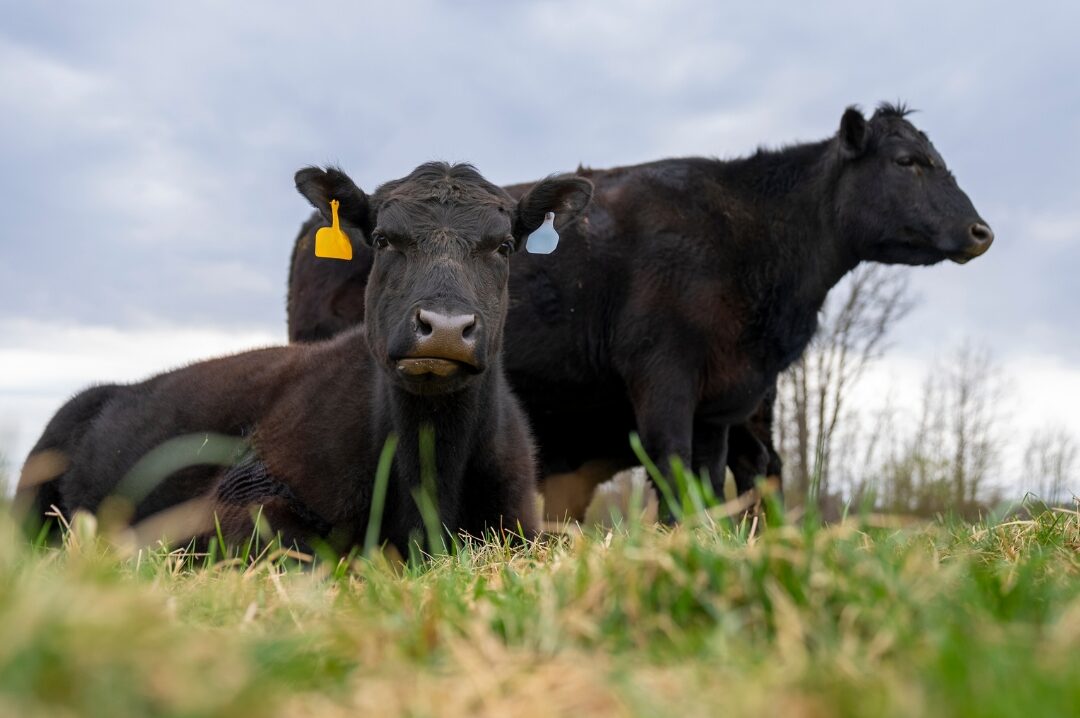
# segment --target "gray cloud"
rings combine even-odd
[[[519,181],[584,164],[601,167],[681,154],[732,156],[756,147],[823,137],[833,131],[846,104],[903,98],[922,110],[915,121],[927,130],[1000,238],[993,251],[970,266],[912,270],[924,302],[896,337],[908,350],[931,352],[953,336],[969,336],[995,347],[1057,353],[1080,365],[1075,313],[1079,298],[1080,88],[1075,78],[1080,58],[1073,35],[1080,13],[1071,5],[1022,10],[1005,3],[905,3],[902,8],[841,4],[758,3],[738,8],[709,2],[511,3],[264,3],[239,5],[195,2],[179,4],[99,4],[85,8],[8,2],[0,38],[0,177],[0,319],[30,318],[129,326],[185,323],[279,329],[284,320],[285,273],[294,232],[308,210],[290,185],[293,170],[308,163],[340,162],[367,188],[433,158],[470,160],[496,182]]]

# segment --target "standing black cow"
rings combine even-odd
[[[227,538],[249,535],[251,505],[262,505],[269,523],[291,541],[305,542],[314,535],[329,536],[346,545],[362,540],[366,529],[378,456],[390,433],[400,436],[382,526],[383,537],[404,551],[411,535],[423,525],[412,492],[421,482],[420,428],[432,427],[439,520],[445,528],[479,534],[488,528],[536,530],[534,449],[523,412],[511,392],[502,369],[500,348],[508,303],[509,257],[550,210],[574,215],[588,203],[592,187],[586,179],[564,176],[541,181],[517,201],[466,165],[430,163],[404,178],[384,184],[370,198],[339,170],[304,169],[296,175],[297,188],[322,214],[330,215],[330,199],[340,200],[340,213],[372,240],[375,256],[367,290],[367,323],[324,343],[264,349],[199,363],[136,384],[90,388],[60,409],[33,450],[20,483],[22,498],[40,510],[54,502],[63,510],[96,509],[147,452],[173,438],[206,432],[245,438],[252,454],[232,467],[207,466],[196,445],[185,467],[133,503],[136,520],[208,492]]]
[[[678,456],[722,480],[730,426],[740,426],[775,386],[777,375],[801,355],[817,327],[817,316],[829,290],[862,260],[925,266],[947,259],[962,263],[987,251],[994,237],[923,132],[907,121],[905,108],[885,104],[868,120],[856,108],[845,110],[836,136],[730,161],[701,158],[674,159],[610,170],[582,171],[596,186],[595,202],[581,222],[563,227],[561,247],[551,255],[522,254],[514,258],[506,364],[515,390],[528,410],[546,464],[575,465],[596,456],[628,457],[626,433],[637,429],[652,457]],[[321,296],[325,306],[347,311],[349,293],[344,271],[321,262],[327,277],[311,280],[312,270],[298,272],[295,260],[290,288],[290,320],[307,321],[315,312],[308,303]],[[737,473],[738,490],[747,490],[751,470]],[[737,440],[745,446],[751,433],[740,430]]]

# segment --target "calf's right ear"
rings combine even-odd
[[[371,204],[368,197],[340,168],[329,167],[324,170],[313,166],[300,169],[295,176],[295,184],[298,191],[320,212],[327,222],[331,221],[330,201],[336,199],[339,203],[339,216],[342,221],[363,231],[366,238],[372,230]]]
[[[588,206],[593,194],[593,185],[588,179],[572,174],[564,174],[551,176],[540,181],[527,191],[518,202],[513,227],[513,233],[519,244],[542,224],[547,212],[554,212],[559,225],[563,226],[574,219]]]

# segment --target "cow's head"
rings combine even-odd
[[[860,259],[914,265],[931,264],[947,259],[962,263],[981,255],[990,247],[994,237],[992,230],[979,215],[926,135],[907,120],[905,108],[883,103],[868,121],[857,108],[848,108],[843,115],[837,139],[839,172],[836,198],[840,228]]]
[[[528,235],[542,224],[546,211],[569,218],[583,211],[592,196],[591,182],[573,175],[553,176],[539,182],[517,202],[467,164],[426,163],[404,178],[385,183],[369,197],[338,169],[305,168],[296,174],[297,189],[328,218],[330,199],[339,199],[341,220],[361,230],[364,236],[352,238],[370,243],[375,256],[365,295],[365,330],[371,350],[398,386],[422,395],[460,390],[498,360],[508,302],[509,256],[522,247]]]

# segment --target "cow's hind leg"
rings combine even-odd
[[[707,473],[710,485],[715,496],[722,500],[724,499],[727,460],[731,449],[729,445],[729,425],[697,420],[694,427],[693,446],[693,467],[700,477],[703,473]]]
[[[117,385],[101,385],[89,388],[79,393],[58,410],[31,451],[21,471],[14,499],[14,512],[28,535],[36,535],[50,520],[46,515],[54,506],[65,512],[67,508],[60,490],[61,479],[67,470],[84,435],[105,404],[124,388]],[[50,534],[55,534],[56,525],[51,523]]]
[[[742,495],[755,487],[755,482],[759,479],[764,478],[769,464],[769,453],[766,448],[751,431],[747,425],[741,424],[731,427],[730,435],[729,458],[738,494]]]

